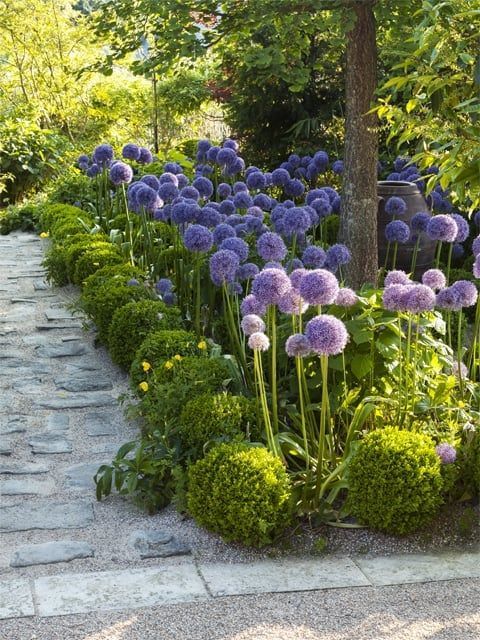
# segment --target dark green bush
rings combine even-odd
[[[90,234],[87,234],[84,227],[77,220],[71,219],[67,219],[54,224],[50,233],[51,238],[55,242],[62,242],[64,239],[73,237],[74,236],[80,236],[82,237]]]
[[[122,263],[124,259],[115,245],[110,244],[103,247],[86,251],[76,262],[73,278],[75,284],[80,285],[90,276],[103,267]]]
[[[140,282],[143,282],[145,278],[144,274],[142,270],[127,263],[103,267],[87,278],[83,284],[82,296],[86,298],[90,295],[94,295],[96,289],[110,280],[118,284],[120,281],[124,284],[131,279],[136,279]]]
[[[130,370],[132,381],[135,387],[144,379],[144,371],[142,366],[142,362],[148,362],[152,368],[156,368],[177,354],[181,356],[198,355],[201,351],[198,346],[198,340],[195,334],[184,330],[179,329],[177,330],[161,330],[150,333],[141,344],[136,352],[135,357]]]
[[[40,206],[40,224],[43,231],[50,231],[55,222],[61,220],[81,218],[89,216],[81,209],[71,205],[58,203],[56,204],[45,204]]]
[[[59,287],[67,285],[69,281],[66,263],[66,249],[60,245],[52,245],[46,252],[42,264],[46,271],[46,277],[48,281]]]
[[[443,483],[440,466],[440,461],[435,451],[433,439],[425,435],[389,427],[368,433],[359,444],[350,463],[348,475],[349,483],[348,504],[353,514],[360,522],[378,530],[393,534],[409,534],[430,522],[436,514],[442,502]]]
[[[74,167],[70,167],[68,171],[66,171],[60,176],[55,181],[48,191],[48,196],[50,201],[56,203],[60,202],[83,207],[91,207],[95,202],[96,195],[95,192],[95,181],[84,174]]]
[[[159,300],[141,300],[128,303],[115,311],[108,331],[108,346],[112,360],[124,369],[129,369],[140,345],[150,332],[168,328],[179,328],[181,324],[180,311],[175,307],[169,307]]]
[[[24,231],[36,231],[39,227],[39,210],[37,205],[26,205],[22,207],[14,206],[10,206],[5,209],[0,211],[0,235],[8,235],[10,232],[18,229]]]
[[[289,521],[291,489],[290,482],[283,464],[266,449],[262,447],[250,447],[244,444],[228,443],[213,448],[203,459],[190,466],[188,477],[188,509],[198,524],[221,535],[226,541],[237,541],[249,546],[260,546],[270,543],[274,535],[282,531]]]
[[[74,283],[74,276],[77,263],[81,256],[90,251],[94,250],[107,249],[113,245],[106,240],[101,238],[97,239],[95,235],[88,236],[88,237],[80,239],[76,242],[72,242],[66,249],[65,255],[67,272],[70,281]]]
[[[253,432],[256,437],[258,436],[256,401],[242,396],[235,396],[228,393],[212,394],[208,393],[199,396],[187,402],[183,409],[180,417],[179,434],[184,450],[189,450],[192,458],[197,459],[204,455],[204,446],[208,441],[219,438],[230,440],[239,435],[249,435]]]

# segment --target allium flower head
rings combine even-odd
[[[214,242],[218,247],[225,239],[236,236],[236,232],[234,228],[230,225],[225,223],[221,223],[214,229],[213,234]]]
[[[458,295],[459,304],[463,307],[469,307],[475,305],[478,297],[478,291],[476,286],[474,283],[467,280],[459,280],[451,285],[452,290]]]
[[[464,380],[468,378],[468,372],[469,374],[468,367],[462,362],[460,362],[460,368],[457,361],[453,361],[452,364],[451,368],[451,372],[455,377],[460,378]]]
[[[250,173],[246,178],[246,182],[248,189],[257,190],[263,190],[266,186],[266,181],[263,173],[258,170]]]
[[[339,160],[336,160],[332,165],[332,171],[338,175],[342,175],[344,172],[344,165],[343,161]]]
[[[477,227],[478,229],[480,226],[480,210],[477,211],[472,214],[472,215],[474,223]]]
[[[333,209],[331,204],[329,201],[322,198],[318,198],[312,201],[311,206],[315,211],[320,219],[327,217],[332,214]]]
[[[206,154],[206,159],[210,162],[215,162],[219,151],[220,151],[220,147],[216,146],[211,146],[208,150]]]
[[[420,313],[433,310],[436,302],[436,297],[434,291],[429,287],[423,284],[419,284],[410,287],[404,298],[404,303],[406,311],[413,313]]]
[[[470,233],[469,223],[459,214],[454,213],[450,215],[456,221],[458,229],[457,235],[455,239],[455,242],[461,243],[465,241],[468,237]]]
[[[446,278],[442,271],[438,269],[428,269],[422,276],[422,283],[430,288],[435,291],[442,289],[446,287]]]
[[[328,154],[324,151],[319,151],[314,154],[312,161],[319,173],[325,172],[328,167],[329,160]]]
[[[166,202],[170,202],[177,197],[179,192],[177,187],[171,182],[167,182],[159,185],[158,193],[159,197]]]
[[[256,332],[251,334],[248,341],[248,345],[252,350],[264,352],[268,350],[270,346],[270,342],[268,336],[261,332]]]
[[[462,307],[460,300],[458,291],[457,291],[451,287],[447,287],[438,291],[436,298],[436,303],[439,308],[444,310],[448,310],[459,311]]]
[[[285,192],[293,198],[297,198],[303,195],[305,188],[304,184],[299,179],[293,178],[294,179],[289,179],[285,185]]]
[[[244,263],[237,269],[236,277],[241,281],[253,279],[259,272],[259,269],[257,265],[253,263]]]
[[[304,274],[300,281],[299,291],[303,299],[310,304],[319,305],[332,304],[337,296],[339,288],[338,282],[335,276],[329,271],[322,269],[317,269]]]
[[[144,147],[140,147],[140,152],[138,160],[138,162],[145,165],[145,164],[149,164],[153,162],[153,156],[150,150]]]
[[[314,245],[307,246],[302,255],[302,260],[305,266],[317,268],[322,268],[325,263],[327,255],[325,251],[321,247]]]
[[[101,144],[94,149],[93,156],[93,162],[102,167],[108,166],[113,159],[114,155],[114,151],[111,145],[105,144]]]
[[[448,443],[444,442],[439,444],[435,448],[435,450],[440,459],[443,464],[450,464],[455,462],[457,454],[456,453],[456,449]]]
[[[249,250],[248,244],[240,238],[234,237],[228,237],[221,243],[220,248],[222,250],[228,250],[232,251],[237,254],[240,262],[244,262],[248,258]]]
[[[204,226],[198,224],[194,224],[189,226],[185,232],[183,239],[185,247],[190,251],[203,253],[209,251],[213,245],[213,234]]]
[[[391,270],[386,275],[384,283],[385,287],[390,286],[394,284],[401,284],[405,285],[407,284],[411,284],[411,280],[405,272],[401,270]]]
[[[427,212],[418,212],[411,218],[410,224],[412,231],[421,232],[426,232],[427,230],[428,224],[431,218],[431,214]]]
[[[117,162],[111,167],[110,172],[110,178],[111,182],[115,185],[126,184],[130,183],[133,177],[133,171],[131,167],[125,163],[121,162]]]
[[[410,236],[410,230],[408,226],[405,222],[399,220],[395,220],[388,223],[385,228],[385,236],[388,242],[405,244],[409,240]]]
[[[156,191],[158,191],[160,184],[159,179],[154,175],[148,174],[141,177],[140,182],[145,184]]]
[[[274,186],[285,186],[290,179],[290,175],[288,171],[282,168],[276,168],[272,173],[272,182]]]
[[[200,139],[197,144],[197,152],[201,153],[202,155],[206,154],[211,147],[212,145],[210,141],[206,139]]]
[[[384,289],[382,300],[384,308],[390,311],[405,311],[405,298],[410,289],[410,285],[397,284],[393,284]]]
[[[286,352],[289,357],[306,357],[310,355],[312,350],[311,346],[306,336],[302,334],[293,334],[288,338],[286,342],[285,347]]]
[[[180,190],[180,194],[179,195],[184,198],[186,198],[197,201],[199,200],[200,195],[197,189],[192,186],[186,186]]]
[[[299,315],[307,311],[309,305],[302,299],[298,291],[292,288],[279,300],[278,305],[278,309],[283,313],[291,315]]]
[[[340,288],[335,299],[334,303],[338,306],[347,308],[355,305],[359,300],[358,296],[352,289],[348,288]]]
[[[264,316],[267,310],[267,306],[262,302],[253,294],[248,294],[243,300],[240,306],[240,311],[242,316],[252,314],[260,316]]]
[[[211,204],[207,204],[207,205],[203,207],[200,214],[199,213],[198,222],[204,226],[212,228],[217,226],[221,222],[222,218],[222,214],[215,209]]]
[[[213,184],[208,178],[202,177],[198,177],[193,181],[192,186],[196,188],[202,198],[206,199],[210,198],[213,194],[214,189]]]
[[[480,251],[480,235],[473,240],[472,245],[472,252],[475,257],[479,255]]]
[[[239,146],[238,142],[233,139],[229,138],[228,138],[224,141],[223,146],[223,148],[226,148],[234,150],[235,152],[239,150]]]
[[[310,273],[310,271],[306,269],[302,268],[296,268],[291,272],[290,276],[290,280],[293,288],[297,290],[299,290],[301,281],[306,274]]]
[[[231,195],[232,191],[231,187],[229,184],[225,183],[220,183],[217,188],[217,192],[218,196],[222,199],[224,199]]]
[[[475,278],[479,279],[480,277],[480,255],[477,255],[473,266],[473,274]]]
[[[315,188],[317,189],[312,189],[307,193],[306,198],[306,204],[311,205],[314,200],[319,199],[324,200],[330,202],[329,196],[325,190],[320,188]]]
[[[230,283],[234,281],[237,270],[240,264],[240,260],[235,252],[228,250],[219,250],[210,257],[209,265],[210,267],[210,277],[215,285],[220,286],[226,283]]]
[[[258,273],[255,277],[252,284],[252,292],[260,301],[266,305],[273,304],[278,304],[279,300],[291,289],[291,283],[289,278],[283,270],[274,268],[267,268]]]
[[[216,160],[217,164],[221,167],[226,167],[232,165],[235,161],[237,157],[235,151],[229,148],[222,148],[217,154]]]
[[[454,242],[458,233],[458,227],[454,218],[449,215],[440,214],[432,217],[429,221],[427,227],[427,235],[433,240],[444,242]]]
[[[401,216],[405,214],[407,210],[407,205],[403,198],[396,196],[392,196],[386,201],[385,208],[385,212],[390,215],[395,216]]]
[[[253,201],[251,197],[247,192],[242,191],[235,194],[233,202],[237,209],[247,209],[253,205]]]
[[[261,211],[270,211],[272,208],[272,199],[267,195],[263,193],[259,193],[254,196],[253,201],[254,206],[258,207]]]
[[[140,150],[139,146],[133,143],[129,143],[124,146],[122,150],[122,154],[123,158],[135,161],[139,160],[140,154]]]
[[[266,327],[264,322],[260,316],[253,314],[248,314],[243,317],[241,323],[241,327],[244,334],[248,336],[256,332],[264,332]]]
[[[326,256],[326,263],[330,269],[334,269],[340,266],[347,264],[351,259],[351,255],[349,249],[345,245],[341,244],[335,244],[330,247],[327,251]]]
[[[406,166],[410,160],[408,157],[404,157],[398,156],[395,160],[393,165],[396,172],[401,172]]]
[[[135,196],[136,202],[140,208],[144,209],[148,212],[153,212],[163,204],[158,195],[156,191],[147,185],[145,184],[135,192]]]
[[[287,253],[287,249],[283,240],[278,234],[271,232],[266,232],[259,237],[256,244],[258,255],[265,261],[282,261],[285,257]]]
[[[140,284],[140,282],[135,278],[130,278],[126,283],[127,286],[139,286]]]
[[[310,217],[304,207],[293,207],[286,210],[283,219],[283,225],[287,235],[291,236],[303,233],[310,227],[311,223]]]
[[[173,284],[171,280],[166,278],[163,278],[158,280],[155,284],[155,288],[157,292],[161,295],[163,295],[167,293],[170,293],[173,289]]]
[[[315,317],[307,323],[305,330],[305,334],[311,346],[313,352],[323,356],[330,356],[342,353],[346,346],[349,338],[347,330],[343,322],[335,317],[330,315],[320,315]]]

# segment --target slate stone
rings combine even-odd
[[[54,413],[49,415],[46,422],[46,427],[47,431],[52,432],[66,432],[69,428],[69,416],[66,414],[58,413]]]
[[[94,550],[87,542],[67,540],[63,540],[44,543],[25,545],[15,551],[10,562],[10,567],[24,567],[42,564],[50,564],[62,562],[68,562],[75,559],[82,559],[94,556]]]
[[[82,336],[74,335],[68,335],[70,336],[65,336],[61,337],[61,341],[64,342],[76,341],[81,340]]]
[[[42,280],[35,280],[33,283],[33,289],[37,291],[41,291],[48,290],[50,287],[47,283]]]
[[[66,392],[62,395],[58,394],[49,398],[41,398],[35,402],[35,406],[50,409],[67,409],[93,407],[106,406],[112,406],[117,404],[116,399],[109,395],[98,392],[91,392],[87,395],[78,393],[68,393]]]
[[[51,432],[47,432],[38,435],[29,440],[28,443],[32,448],[34,454],[53,454],[72,453],[72,443],[60,434]]]
[[[148,558],[167,557],[190,554],[191,550],[189,546],[177,541],[169,532],[161,531],[138,531],[133,534],[130,541],[133,547],[139,551],[140,558],[144,559]]]
[[[23,359],[24,355],[24,353],[20,350],[11,349],[9,350],[4,350],[0,351],[0,359],[14,359],[18,361]]]
[[[43,464],[35,463],[30,463],[26,463],[6,464],[0,464],[0,474],[9,475],[34,475],[46,473],[49,471],[49,467]]]
[[[81,463],[72,466],[65,470],[66,481],[66,485],[71,488],[80,489],[94,489],[95,485],[93,478],[101,464],[106,464],[110,461],[102,461],[87,463]]]
[[[85,421],[85,428],[88,435],[92,437],[107,436],[116,434],[116,427],[113,423],[111,413],[97,413],[95,412],[87,414]]]
[[[11,298],[10,302],[12,303],[10,304],[16,304],[21,303],[28,304],[32,303],[35,304],[36,302],[36,300],[35,299],[25,298]]]
[[[15,505],[0,507],[0,531],[24,531],[38,529],[50,530],[55,529],[62,529],[83,528],[92,524],[94,519],[93,508],[90,502],[77,500],[73,502],[54,502],[50,500],[45,500],[41,502],[30,503],[26,501]]]
[[[12,388],[19,393],[24,394],[34,394],[39,392],[42,380],[39,377],[35,378],[25,378],[15,382],[12,384]]]
[[[84,375],[71,375],[59,377],[54,379],[55,384],[57,389],[62,389],[73,392],[80,392],[112,389],[112,383],[107,379],[98,376]]]
[[[26,478],[15,478],[0,480],[0,495],[41,495],[45,496],[53,493],[55,487],[54,483],[51,479],[41,480],[34,478],[24,477]]]
[[[45,313],[46,318],[50,321],[65,320],[71,320],[75,317],[67,310],[63,308],[55,308],[53,307],[46,310]]]
[[[2,580],[0,583],[0,619],[16,618],[23,617],[34,616],[35,612],[32,594],[30,587],[29,581],[25,579],[19,580]]]
[[[0,438],[0,455],[9,456],[11,455],[13,450],[12,443],[2,438]]]
[[[77,329],[81,329],[82,327],[81,323],[52,323],[50,324],[40,324],[36,325],[36,330],[40,331],[63,330]]]
[[[46,345],[43,345],[36,348],[36,353],[39,357],[54,358],[78,356],[86,354],[88,350],[87,346],[83,344],[74,342],[66,342],[66,343]]]
[[[101,367],[96,363],[91,361],[91,358],[87,357],[87,358],[80,357],[74,361],[67,362],[65,372],[70,375],[78,375],[79,372],[90,371],[100,371]]]
[[[0,435],[4,435],[16,433],[22,433],[26,431],[27,421],[28,423],[27,416],[21,415],[12,415],[7,417],[6,424],[3,424],[4,417],[2,415],[0,418]]]

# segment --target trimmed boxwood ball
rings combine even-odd
[[[195,334],[181,329],[165,330],[161,330],[150,333],[141,344],[136,352],[135,357],[130,370],[132,381],[135,387],[145,379],[145,374],[143,369],[142,362],[148,362],[152,368],[156,368],[167,360],[177,355],[183,356],[193,355],[197,355],[201,352],[198,346],[198,340]]]
[[[440,460],[435,451],[434,441],[427,435],[387,427],[369,433],[359,443],[350,463],[348,475],[349,484],[348,503],[352,513],[361,523],[389,534],[405,535],[411,533],[425,525],[435,517],[442,502],[443,479],[441,473]]]
[[[135,279],[142,283],[146,279],[142,270],[127,263],[103,267],[87,278],[82,284],[82,297],[87,297],[94,294],[95,290],[110,280],[117,283],[120,281],[124,284],[130,280]]]
[[[55,242],[60,242],[68,237],[84,235],[86,230],[84,228],[78,221],[69,219],[55,224],[50,234]]]
[[[129,369],[140,345],[150,332],[168,328],[179,328],[181,324],[180,310],[175,307],[169,307],[159,300],[141,300],[131,302],[116,310],[109,328],[108,337],[108,348],[113,361],[125,369]]]
[[[123,263],[123,258],[115,245],[112,245],[87,251],[77,260],[73,277],[73,282],[79,286],[91,275],[103,267]]]
[[[271,542],[275,534],[280,532],[289,524],[291,489],[290,482],[283,464],[266,449],[262,447],[252,447],[244,444],[228,443],[214,447],[203,459],[198,461],[189,468],[188,479],[188,510],[199,525],[219,534],[227,541],[237,541],[249,546],[262,546]]]
[[[68,246],[65,253],[66,259],[67,273],[70,281],[74,283],[74,277],[76,265],[81,256],[87,252],[96,249],[104,249],[112,246],[110,242],[102,239],[98,239],[93,235],[88,239],[80,240]]]
[[[55,204],[39,205],[40,211],[40,224],[43,231],[50,231],[53,224],[59,220],[82,218],[83,219],[90,216],[80,208],[70,205],[57,203]]]
[[[256,402],[243,396],[235,396],[228,393],[203,394],[187,402],[180,416],[179,436],[184,449],[189,450],[192,458],[197,459],[203,456],[204,446],[208,441],[222,437],[230,440],[240,434],[249,435],[253,432],[254,436],[258,437],[258,432]]]

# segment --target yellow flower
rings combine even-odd
[[[144,392],[147,392],[149,388],[148,382],[144,381],[138,384],[139,388]]]
[[[207,345],[206,341],[203,340],[199,342],[197,346],[200,350],[205,350],[207,349]]]
[[[49,237],[49,233],[47,232],[41,232],[40,234],[40,238],[47,238]]]
[[[177,353],[174,357],[174,359],[178,361],[182,360],[182,356],[181,356],[178,354]]]
[[[172,361],[168,360],[165,364],[164,367],[168,370],[172,368],[173,368],[174,364]]]
[[[142,362],[142,367],[144,372],[148,372],[151,368],[151,364],[149,362],[145,361]]]
[[[461,409],[465,408],[466,404],[465,406],[465,402],[461,401],[459,401],[458,405],[460,409]]]

